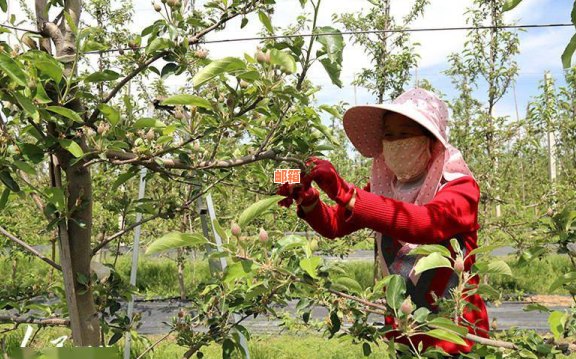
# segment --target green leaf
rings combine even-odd
[[[51,112],[59,114],[61,116],[65,117],[70,120],[80,123],[84,122],[78,113],[68,108],[60,106],[47,106],[46,109],[47,110]]]
[[[495,260],[497,261],[483,262],[478,262],[474,264],[474,268],[481,274],[499,274],[512,276],[512,272],[510,268],[507,263],[501,260]]]
[[[0,181],[9,189],[13,192],[20,192],[20,188],[16,181],[12,178],[11,173],[6,169],[4,169],[0,171]]]
[[[270,63],[273,65],[277,65],[285,72],[289,74],[295,73],[297,70],[296,63],[293,57],[289,53],[276,49],[270,49]]]
[[[173,63],[168,63],[162,68],[161,73],[161,78],[164,79],[168,77],[172,74],[176,73],[180,70],[180,66],[177,65],[179,64]]]
[[[39,114],[37,108],[31,100],[17,92],[15,92],[14,95],[16,98],[21,107],[23,108],[26,113],[30,115],[32,119],[37,120],[39,119]]]
[[[416,275],[431,269],[446,267],[447,268],[452,268],[451,262],[446,258],[439,253],[436,252],[429,255],[418,260],[417,265],[414,267]]]
[[[430,310],[424,307],[419,307],[421,308],[416,309],[413,314],[414,320],[419,323],[424,323],[427,319],[429,314],[431,313]]]
[[[238,279],[242,279],[252,275],[252,270],[254,266],[255,268],[253,261],[249,260],[241,260],[231,265],[226,268],[226,273],[224,279],[225,282],[231,282]]]
[[[464,339],[457,335],[451,332],[445,330],[439,329],[434,329],[425,333],[426,335],[439,339],[444,340],[460,345],[467,345],[466,341]]]
[[[63,211],[66,207],[66,203],[64,193],[62,189],[60,188],[48,188],[44,190],[46,194],[48,199],[48,202],[54,205],[59,211]]]
[[[337,146],[339,146],[338,142],[331,133],[329,129],[321,123],[312,123],[311,125],[315,128],[319,130],[326,138],[329,141],[333,144]]]
[[[82,50],[83,53],[95,51],[103,51],[108,49],[108,46],[103,43],[98,42],[93,40],[88,40],[83,43]]]
[[[339,316],[338,315],[338,310],[334,310],[330,312],[330,317],[329,315],[330,320],[328,325],[328,329],[330,333],[329,339],[330,338],[340,330],[341,326],[341,320]]]
[[[51,112],[56,113],[60,115],[73,121],[73,122],[82,123],[83,121],[79,114],[72,110],[64,107],[58,106],[47,106],[46,109],[47,110]]]
[[[289,235],[278,241],[278,248],[279,246],[278,252],[280,253],[284,251],[289,250],[300,247],[303,247],[308,245],[308,240],[304,237],[296,235]]]
[[[46,104],[51,103],[53,102],[46,92],[44,87],[40,81],[36,85],[36,92],[34,98],[36,103],[41,104]]]
[[[223,342],[222,345],[222,359],[231,359],[235,349],[235,343],[230,339],[226,338]]]
[[[522,0],[505,0],[503,4],[502,11],[502,12],[506,12],[511,10],[515,8]]]
[[[211,103],[207,100],[198,96],[191,95],[187,94],[178,94],[180,95],[175,95],[168,98],[164,100],[161,104],[164,105],[189,105],[204,108],[209,110],[213,109]]]
[[[552,333],[556,339],[560,339],[563,335],[565,326],[567,319],[566,314],[558,311],[554,311],[549,315],[548,320],[549,325]]]
[[[543,313],[550,313],[551,311],[549,308],[541,304],[537,303],[529,303],[525,308],[524,306],[523,311],[527,311],[525,312],[532,311],[537,311]]]
[[[78,29],[76,24],[73,19],[67,11],[64,11],[64,16],[68,25],[70,28],[70,29],[75,35],[78,34]]]
[[[244,227],[248,224],[254,219],[260,216],[268,210],[276,205],[278,201],[284,198],[284,196],[276,195],[259,201],[251,205],[243,211],[239,217],[238,223],[240,227]]]
[[[317,256],[313,256],[315,257],[305,258],[300,260],[299,263],[300,268],[301,268],[313,278],[317,278],[318,277],[316,271],[316,269],[320,266],[322,262],[322,258]]]
[[[563,285],[569,283],[574,282],[576,279],[576,272],[568,272],[557,278],[551,285],[549,289],[550,292],[552,292]]]
[[[261,22],[265,27],[269,33],[274,33],[272,25],[270,19],[267,14],[262,11],[259,11],[258,13],[259,19]]]
[[[574,34],[571,38],[564,51],[561,56],[562,64],[563,64],[563,68],[570,68],[571,66],[572,59],[573,55],[576,50],[576,34]]]
[[[362,346],[363,350],[363,355],[367,357],[370,356],[370,355],[372,352],[370,344],[366,342],[364,342]]]
[[[355,294],[360,294],[364,291],[363,290],[361,286],[355,279],[348,277],[337,277],[333,282],[333,286],[331,287],[338,290],[342,290]]]
[[[41,162],[43,160],[44,154],[44,153],[42,149],[36,145],[27,143],[23,143],[19,145],[19,147],[21,152],[24,157],[25,158],[31,161],[36,164]]]
[[[34,167],[25,162],[18,160],[14,160],[14,165],[19,169],[26,173],[33,175],[37,174],[34,168]]]
[[[328,113],[334,117],[340,119],[342,116],[338,109],[337,110],[336,106],[332,106],[326,105],[325,104],[319,106],[320,109]]]
[[[477,248],[468,253],[467,257],[468,256],[475,255],[479,254],[490,253],[496,249],[503,247],[503,245],[484,245],[482,246]]]
[[[468,329],[464,327],[459,326],[449,319],[441,317],[438,317],[433,319],[427,323],[429,327],[437,329],[442,329],[456,333],[460,336],[464,336],[468,333]]]
[[[216,231],[221,238],[224,243],[228,242],[229,241],[229,237],[225,231],[223,229],[216,218],[214,218],[213,221],[212,220],[214,230]]]
[[[157,38],[147,45],[145,52],[148,55],[153,53],[159,50],[172,48],[176,47],[173,41],[165,38]]]
[[[150,244],[144,254],[148,255],[172,249],[183,247],[199,247],[208,243],[208,240],[201,234],[195,233],[191,233],[171,232],[159,238]]]
[[[123,333],[121,332],[117,332],[113,334],[113,335],[110,339],[108,343],[109,347],[110,346],[114,344],[120,340],[123,337]]]
[[[409,252],[409,255],[428,255],[434,253],[438,253],[445,257],[451,257],[451,254],[449,250],[445,247],[441,245],[419,245],[419,246],[413,249]]]
[[[136,129],[149,128],[162,128],[166,127],[166,126],[162,121],[151,118],[142,118],[137,120],[134,124],[134,128]]]
[[[571,12],[571,21],[574,26],[576,26],[576,0],[573,4],[573,6]]]
[[[50,58],[51,59],[40,60],[36,60],[32,61],[33,65],[39,69],[43,73],[53,79],[56,83],[60,82],[63,76],[63,70],[60,63]]]
[[[482,284],[479,284],[475,292],[477,294],[479,294],[483,296],[483,297],[498,298],[500,297],[501,292],[497,290],[491,286],[490,285],[481,283]]]
[[[0,53],[0,69],[16,82],[18,85],[26,87],[27,85],[27,77],[25,73],[22,69],[20,64],[15,61],[10,57],[4,53]]]
[[[341,65],[337,64],[338,63],[333,62],[326,58],[322,58],[324,59],[320,59],[320,62],[323,66],[325,70],[328,74],[333,84],[341,88],[343,85],[342,81],[340,80],[341,70]]]
[[[5,188],[3,191],[1,196],[0,197],[0,211],[1,211],[6,207],[9,197],[10,192],[11,192],[9,188]]]
[[[130,179],[137,175],[138,171],[129,171],[118,176],[116,180],[114,182],[111,187],[111,190],[114,191],[120,186],[125,183]]]
[[[406,291],[406,284],[404,280],[401,276],[397,275],[392,275],[387,285],[386,290],[386,297],[387,303],[392,309],[398,310],[400,307],[404,299],[404,295]]]
[[[0,8],[3,12],[7,12],[7,0],[0,0]]]
[[[58,141],[62,147],[68,151],[74,156],[77,158],[81,157],[84,154],[82,149],[79,145],[79,144],[72,140],[68,139],[62,139]]]
[[[113,127],[114,126],[120,121],[120,112],[118,109],[107,104],[101,104],[97,106],[99,110],[110,123]]]
[[[194,87],[198,87],[204,84],[218,76],[225,73],[232,73],[240,70],[244,70],[246,67],[245,63],[241,60],[237,58],[231,57],[227,57],[222,59],[213,61],[208,65],[203,68],[193,77],[192,81]]]
[[[341,65],[342,61],[342,56],[344,45],[344,40],[341,32],[337,29],[327,26],[322,27],[317,27],[314,32],[317,34],[324,34],[324,35],[316,37],[316,41],[322,44],[322,51],[326,53],[331,62],[336,64]]]
[[[96,82],[112,81],[116,80],[122,76],[118,73],[114,71],[110,70],[105,70],[100,72],[96,72],[89,75],[83,80],[86,82],[93,82],[98,83]]]

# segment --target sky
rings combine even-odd
[[[528,29],[519,32],[520,42],[520,53],[516,58],[520,68],[515,85],[516,103],[512,89],[495,107],[496,115],[511,116],[515,119],[517,106],[521,118],[524,114],[527,102],[538,93],[538,86],[546,71],[550,71],[559,86],[563,84],[560,56],[575,30],[571,26],[562,28],[550,28]],[[448,57],[451,53],[463,51],[466,31],[412,32],[411,40],[420,44],[416,50],[420,56],[417,72],[420,79],[425,78],[449,99],[455,97],[456,93],[444,71],[448,68]],[[317,95],[318,104],[336,104],[342,101],[350,105],[376,102],[375,97],[362,88],[355,89],[351,84],[355,74],[363,68],[371,66],[369,61],[360,47],[353,45],[350,36],[344,36],[345,46],[343,55],[342,88],[333,85],[321,65],[314,65],[309,73],[309,79],[322,88]],[[564,0],[523,0],[516,8],[506,14],[506,20],[520,24],[536,24],[569,23],[572,1]],[[471,4],[472,0],[431,0],[423,16],[412,24],[410,28],[430,28],[467,26],[465,12]],[[341,26],[332,22],[332,15],[366,10],[371,4],[366,0],[325,0],[321,2],[318,26]],[[241,56],[245,53],[254,54],[258,41],[245,41],[241,42],[206,44],[212,60],[228,56]],[[207,40],[257,36],[262,26],[256,16],[251,16],[248,24],[244,29],[240,29],[240,19],[236,19],[229,23],[224,31],[209,34]],[[285,26],[295,22],[296,17],[303,13],[298,0],[277,0],[277,5],[272,20],[273,26]],[[137,32],[159,17],[148,0],[134,2],[136,20],[132,27]],[[414,0],[391,0],[391,13],[399,18],[408,11]],[[9,0],[12,4],[12,12],[19,14],[21,10],[16,0]],[[179,80],[169,82],[175,92],[184,84]],[[200,5],[207,0],[197,0],[196,3]],[[32,0],[25,1],[32,5]]]
[[[512,90],[496,106],[496,115],[516,117],[516,103],[521,117],[524,115],[527,102],[538,93],[538,86],[546,71],[550,71],[559,85],[563,84],[563,73],[560,57],[566,45],[574,33],[574,28],[550,28],[528,29],[519,32],[520,42],[520,53],[516,59],[521,69],[515,85],[516,101]],[[420,58],[418,65],[418,78],[425,78],[449,98],[455,97],[456,93],[444,71],[448,68],[447,58],[452,53],[461,51],[464,45],[466,31],[445,31],[441,32],[412,32],[411,40],[420,44],[417,48]],[[318,104],[336,104],[342,101],[351,105],[376,102],[376,98],[365,90],[351,85],[354,75],[371,64],[360,47],[353,45],[350,36],[344,36],[345,43],[343,69],[341,76],[344,85],[341,89],[332,84],[329,78],[320,64],[314,65],[309,74],[309,79],[323,88],[317,95]],[[506,14],[507,21],[519,24],[537,24],[570,23],[571,0],[523,0],[516,8]],[[423,16],[412,24],[411,28],[433,28],[466,26],[465,10],[471,6],[472,0],[431,0]],[[349,0],[343,1],[325,0],[321,2],[318,25],[340,27],[332,22],[332,15],[351,12],[365,11],[371,4],[366,0]],[[254,54],[257,44],[256,40],[243,42],[205,44],[210,52],[210,57],[215,59],[227,56],[240,56],[244,53]],[[225,31],[210,34],[207,39],[241,38],[255,36],[261,28],[261,24],[254,15],[244,29],[240,29],[239,20],[229,24]],[[294,22],[296,18],[303,11],[296,0],[277,0],[277,6],[271,22],[276,26],[284,26]],[[408,10],[414,0],[391,0],[391,11],[394,16],[403,16]],[[145,1],[136,5],[136,14],[149,14],[154,17],[152,6]]]

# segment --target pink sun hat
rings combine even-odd
[[[387,104],[354,106],[344,113],[343,123],[346,134],[358,151],[364,156],[373,158],[371,180],[371,191],[377,194],[400,200],[417,204],[424,204],[429,202],[439,190],[444,183],[454,180],[463,176],[474,176],[471,172],[458,149],[448,143],[446,132],[449,115],[447,104],[432,92],[419,88],[414,88],[402,94],[391,103]],[[419,186],[412,188],[410,193],[401,194],[396,191],[394,183],[395,175],[386,164],[382,152],[382,147],[384,116],[389,110],[406,116],[426,128],[437,140],[431,148],[431,159],[424,182]]]
[[[387,104],[362,105],[352,107],[345,112],[343,119],[344,130],[352,143],[364,157],[378,157],[382,152],[383,116],[389,111],[399,113],[413,120],[421,125],[436,137],[444,147],[448,149],[446,130],[449,114],[446,104],[435,94],[421,88],[414,88],[402,94],[391,103]]]

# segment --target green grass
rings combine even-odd
[[[384,350],[372,344],[372,354],[368,357],[363,356],[362,347],[351,343],[350,339],[328,339],[314,332],[304,332],[300,333],[288,333],[280,335],[261,335],[253,336],[249,342],[249,350],[252,359],[353,359],[370,358],[374,359],[384,357]],[[164,359],[181,358],[186,349],[176,344],[175,337],[172,335],[157,345],[154,349],[144,356],[145,359]],[[69,330],[61,328],[48,328],[40,331],[32,343],[27,346],[31,349],[38,350],[53,347],[48,341],[64,335],[70,335]],[[3,336],[0,334],[0,340],[5,337],[5,343],[8,354],[11,358],[18,349],[24,334],[24,327]],[[137,341],[133,342],[131,358],[136,358],[150,345],[160,339],[163,335],[156,335],[147,337],[138,337]],[[201,348],[205,358],[212,359],[222,358],[221,345],[213,344],[207,347]],[[118,354],[117,358],[121,358],[123,351],[123,338],[113,346]],[[569,356],[560,356],[559,359],[576,359],[576,353]],[[71,347],[71,340],[66,340],[64,347]],[[234,355],[233,359],[239,359],[241,355]]]
[[[549,287],[553,279],[573,270],[570,261],[566,256],[551,255],[539,260],[534,260],[530,263],[518,264],[514,257],[503,258],[511,267],[514,276],[493,275],[489,277],[490,284],[502,293],[515,295],[522,294],[567,294],[566,290],[560,288],[550,293]],[[5,256],[0,256],[0,275],[4,280],[0,293],[18,293],[22,296],[29,294],[40,294],[44,291],[50,290],[50,267],[36,258],[24,257],[18,259],[18,265],[14,277],[12,271],[12,259]],[[177,275],[177,265],[175,261],[167,258],[150,257],[142,256],[139,261],[138,273],[136,286],[140,296],[147,298],[179,296],[179,291]],[[373,284],[373,265],[371,261],[341,261],[338,265],[342,268],[342,272],[334,276],[346,276],[356,280],[365,289]],[[191,288],[201,281],[209,278],[210,274],[207,260],[186,260],[184,270],[184,280],[186,288]],[[127,282],[130,275],[130,265],[131,257],[127,255],[119,257],[116,269]],[[61,279],[59,272],[54,272],[51,283],[59,283]],[[113,258],[108,258],[105,262],[111,262]]]
[[[576,270],[572,265],[568,257],[559,255],[552,255],[526,263],[518,264],[515,258],[511,257],[502,258],[510,265],[513,275],[514,276],[492,275],[489,280],[491,285],[498,290],[504,293],[548,294],[569,294],[566,290],[559,288],[551,292],[549,289],[553,281],[560,276],[566,273]]]
[[[179,290],[177,270],[177,263],[173,260],[163,258],[141,257],[139,260],[136,286],[140,294],[146,298],[161,297],[172,297],[179,296]],[[186,261],[184,265],[184,282],[187,289],[195,286],[200,282],[209,278],[210,274],[208,263],[207,261]],[[131,264],[131,258],[127,256],[122,256],[118,261],[116,268],[119,273],[127,282],[130,276]]]

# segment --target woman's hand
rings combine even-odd
[[[307,212],[312,209],[313,209],[319,199],[319,192],[311,186],[311,178],[305,176],[303,179],[301,184],[290,184],[287,182],[281,185],[278,189],[276,193],[288,197],[278,202],[279,205],[284,207],[289,208],[294,200],[299,205],[303,207],[304,211]]]
[[[319,159],[314,156],[307,161],[307,165],[313,164],[314,166],[308,175],[311,179],[315,181],[322,190],[333,200],[340,205],[345,206],[350,202],[355,192],[355,187],[342,179],[332,164],[328,161]]]

